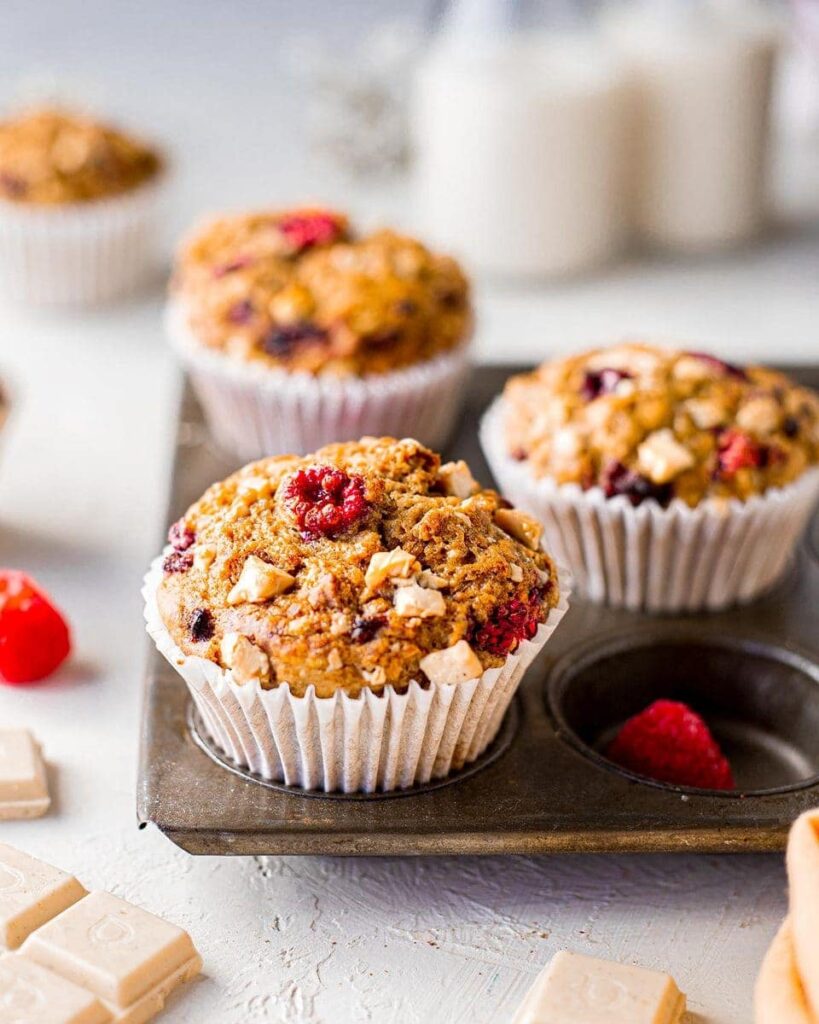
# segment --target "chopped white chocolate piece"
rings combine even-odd
[[[50,803],[45,767],[39,746],[28,730],[0,730],[0,820],[41,817],[48,810]]]
[[[483,671],[482,664],[466,640],[461,640],[451,647],[431,653],[420,660],[420,668],[432,684],[452,684],[461,683],[479,677]]]
[[[189,936],[184,930],[108,893],[93,892],[29,936],[20,955],[88,990],[112,1008],[117,1021],[129,1022],[146,1021],[161,1009],[167,996],[176,986],[200,973],[201,960]]]
[[[712,365],[707,361],[692,355],[683,355],[673,363],[673,376],[679,381],[697,381],[717,376]]]
[[[685,1009],[685,998],[668,974],[561,951],[557,953],[536,980],[514,1018],[511,1024],[587,1024],[679,1024]]]
[[[198,570],[204,571],[208,571],[216,556],[216,549],[209,546],[203,545],[195,547],[193,561],[193,567]]]
[[[95,995],[20,955],[6,954],[0,958],[0,1023],[5,1024],[102,1024],[109,1024],[113,1019],[109,1010],[105,1008]]]
[[[238,633],[227,633],[223,638],[220,645],[220,653],[223,664],[231,670],[234,679],[240,686],[255,680],[265,682],[269,679],[270,667],[268,656],[246,637]]]
[[[288,573],[266,562],[257,556],[251,555],[245,561],[239,579],[230,592],[227,599],[227,604],[234,605],[246,602],[262,603],[289,590],[295,584],[295,578]]]
[[[522,582],[524,575],[521,567],[514,563],[510,563],[509,567],[510,573],[510,577],[513,582]]]
[[[337,671],[343,667],[343,662],[340,653],[336,648],[332,648],[328,655],[327,662],[328,668],[332,671]]]
[[[453,496],[463,500],[480,490],[480,485],[473,477],[467,463],[462,460],[445,463],[440,467],[438,478],[446,495]]]
[[[423,570],[414,577],[417,583],[423,587],[436,590],[445,588],[448,584],[446,579],[428,570]]]
[[[743,430],[750,431],[761,434],[773,433],[779,426],[782,418],[780,408],[775,399],[769,396],[752,398],[740,407],[736,415],[737,425]]]
[[[361,673],[367,682],[369,686],[382,687],[386,682],[386,675],[385,670],[380,665],[370,670],[361,669]]]
[[[725,419],[725,413],[722,406],[715,401],[707,399],[697,399],[691,398],[684,403],[684,407],[697,427],[703,430],[709,430],[722,424]]]
[[[533,517],[517,509],[498,509],[494,515],[495,522],[506,532],[525,545],[534,550],[538,548],[543,530],[542,525]]]
[[[397,614],[403,617],[419,617],[423,618],[440,616],[446,613],[446,605],[443,595],[438,591],[412,584],[397,589],[394,596],[394,606]]]
[[[672,431],[666,427],[651,433],[638,448],[638,467],[649,479],[658,484],[666,483],[694,465],[694,459],[690,451],[676,440]]]
[[[30,933],[86,895],[86,891],[76,878],[63,871],[7,845],[0,844],[0,947],[12,950],[20,946]]]
[[[398,547],[390,551],[376,552],[371,558],[365,576],[365,585],[367,593],[372,593],[386,580],[391,577],[400,577],[407,578],[419,569],[418,563],[414,556],[400,547]]]

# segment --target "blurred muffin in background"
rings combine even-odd
[[[157,201],[164,176],[164,163],[157,150],[93,118],[56,108],[27,111],[0,123],[0,289],[7,298],[38,304],[86,305],[113,299],[136,289],[144,281],[149,266],[156,225]]]
[[[579,592],[595,600],[647,611],[689,611],[718,608],[755,597],[781,576],[806,524],[819,490],[819,397],[775,371],[759,367],[737,367],[706,353],[662,349],[643,344],[624,344],[545,363],[532,373],[512,378],[481,424],[482,443],[497,481],[509,498],[544,521],[550,548],[575,571]]]
[[[432,252],[415,239],[385,229],[358,236],[345,216],[330,210],[310,208],[290,211],[263,211],[220,218],[199,229],[181,247],[173,276],[167,315],[168,333],[200,396],[213,434],[222,446],[246,458],[286,452],[302,453],[332,441],[350,440],[365,434],[412,435],[437,448],[443,444],[454,422],[466,373],[472,317],[468,282],[455,260]]]

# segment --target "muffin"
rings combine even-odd
[[[819,397],[769,368],[735,366],[705,353],[662,349],[643,344],[624,344],[545,363],[532,373],[512,378],[484,418],[481,428],[482,445],[502,492],[545,524],[547,544],[573,571],[579,592],[590,599],[636,610],[677,612],[720,608],[750,599],[767,589],[782,575],[804,529],[819,492]]]
[[[181,247],[172,279],[167,316],[169,335],[200,396],[213,436],[223,447],[247,459],[291,451],[305,453],[329,442],[351,440],[365,434],[412,434],[435,448],[444,442],[454,422],[467,369],[467,353],[472,321],[468,282],[454,260],[428,251],[420,242],[387,229],[357,236],[344,216],[319,208],[284,212],[265,211],[221,218],[201,228]]]
[[[464,462],[441,464],[439,456],[413,439],[366,438],[323,448],[313,455],[268,457],[213,485],[170,530],[168,547],[153,564],[144,584],[147,628],[162,654],[185,679],[213,741],[233,760],[264,777],[311,789],[357,791],[392,790],[443,777],[479,756],[493,740],[525,670],[550,635],[568,605],[554,562],[540,547],[540,525],[476,482]]]
[[[90,118],[57,108],[28,111],[0,123],[0,287],[8,298],[40,304],[90,304],[115,298],[139,287],[149,268],[163,164],[157,152],[114,128]]]

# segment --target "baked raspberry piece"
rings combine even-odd
[[[168,541],[176,552],[180,552],[187,551],[195,542],[196,537],[194,531],[185,523],[184,519],[180,519],[172,524],[168,533]]]
[[[284,500],[295,516],[303,538],[313,540],[323,537],[334,537],[349,529],[360,521],[371,508],[365,496],[365,481],[361,476],[348,474],[334,467],[319,465],[300,470],[292,476],[285,489]]]
[[[545,620],[542,592],[535,590],[526,601],[515,598],[497,608],[486,622],[476,628],[473,635],[473,643],[480,649],[502,657],[514,651],[523,639],[532,640],[540,623]]]
[[[13,570],[0,570],[0,674],[5,682],[15,684],[35,682],[53,673],[70,653],[71,644],[69,627],[61,614],[30,577],[21,572]]]
[[[601,396],[614,393],[621,380],[632,379],[632,375],[628,372],[612,368],[604,368],[598,371],[586,371],[583,383],[581,387],[581,394],[587,401],[591,401]]]
[[[599,483],[607,499],[620,495],[627,497],[631,504],[636,507],[648,499],[653,499],[665,508],[673,497],[672,483],[656,484],[648,478],[628,468],[622,463],[616,460],[610,460],[602,467]]]
[[[659,781],[681,786],[709,789],[728,790],[736,788],[730,765],[703,719],[684,703],[670,700],[657,700],[640,713],[627,720],[605,751],[605,756],[618,765],[635,773]]]
[[[294,252],[299,252],[317,245],[329,244],[339,239],[343,231],[342,222],[338,216],[328,211],[305,211],[285,215],[278,222],[279,231],[284,235]]]
[[[327,332],[315,324],[306,321],[298,324],[273,326],[261,340],[261,347],[269,355],[282,358],[292,354],[295,349],[303,344],[325,342],[327,338]]]
[[[740,430],[728,429],[720,434],[717,441],[718,449],[718,458],[717,471],[719,476],[729,478],[736,474],[741,468],[760,468],[764,464],[766,457],[766,452],[763,446],[759,445],[754,439]]]

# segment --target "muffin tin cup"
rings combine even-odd
[[[0,293],[9,300],[40,306],[90,306],[132,294],[145,283],[151,272],[165,181],[161,178],[122,195],[83,203],[34,208],[0,201]]]
[[[330,443],[351,440],[367,435],[411,436],[434,449],[442,447],[451,433],[461,402],[469,367],[469,346],[466,342],[456,350],[400,370],[363,377],[316,377],[302,372],[290,373],[230,358],[202,346],[190,333],[183,305],[177,301],[169,304],[165,318],[168,337],[188,374],[202,404],[211,434],[222,448],[246,460],[284,453],[304,454]]]
[[[312,686],[303,697],[294,696],[286,684],[264,691],[258,683],[237,685],[230,672],[203,658],[185,655],[172,639],[159,614],[155,595],[163,577],[161,556],[154,561],[144,583],[146,629],[161,653],[185,681],[212,741],[235,764],[265,779],[314,791],[353,793],[399,790],[443,778],[477,759],[492,744],[527,668],[547,642],[568,608],[568,582],[564,573],[560,575],[561,599],[531,641],[523,641],[501,668],[487,670],[478,678],[462,683],[421,685],[415,680],[403,694],[388,686],[381,694],[366,689],[356,699],[339,690],[330,698],[318,698]]]
[[[513,460],[504,449],[504,401],[498,398],[488,410],[480,425],[481,446],[500,489],[513,503],[537,517],[544,525],[545,545],[560,562],[571,568],[578,595],[598,603],[651,613],[714,611],[749,601],[769,589],[785,572],[819,497],[819,468],[812,468],[787,487],[769,490],[744,502],[707,499],[693,509],[677,498],[666,509],[651,500],[635,508],[624,496],[607,500],[599,487],[584,491],[575,484],[559,485],[550,480],[533,478],[524,463]]]

